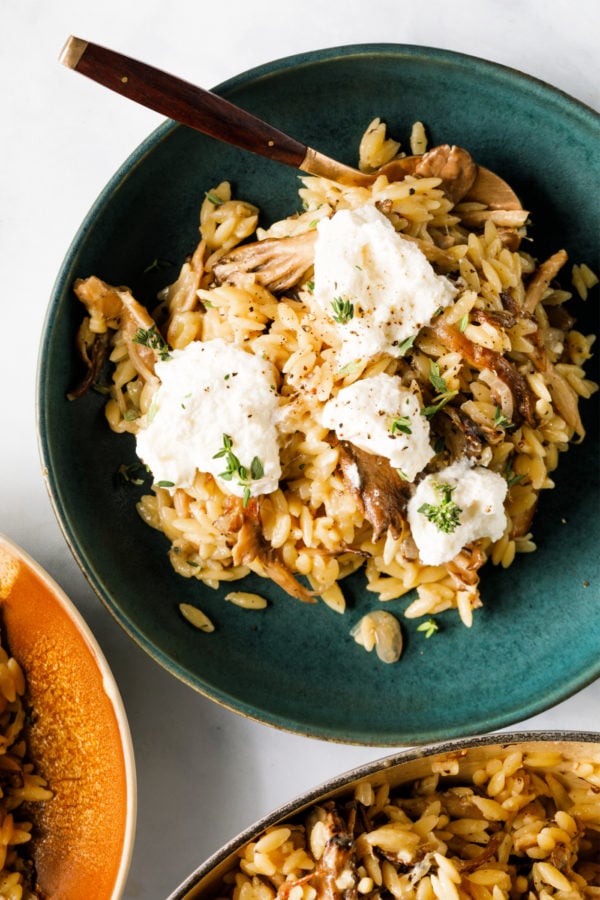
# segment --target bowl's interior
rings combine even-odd
[[[31,808],[35,831],[34,859],[39,884],[46,896],[70,900],[92,897],[105,900],[121,895],[129,865],[135,822],[135,786],[129,730],[117,689],[104,657],[75,608],[43,571],[11,542],[0,537],[0,603],[5,649],[18,661],[25,673],[32,722],[26,729],[27,750],[37,772],[47,781],[53,798]]]
[[[167,122],[140,147],[104,191],[76,238],[59,275],[47,318],[39,374],[39,433],[50,493],[67,540],[96,591],[128,633],[173,674],[229,707],[272,724],[314,736],[377,745],[414,743],[493,729],[527,717],[563,699],[599,674],[600,621],[595,614],[594,588],[598,575],[598,416],[594,400],[583,406],[588,440],[568,450],[555,476],[556,490],[545,492],[534,527],[538,552],[520,557],[508,571],[488,566],[482,577],[483,608],[468,631],[453,613],[440,615],[441,633],[429,641],[416,631],[418,622],[405,622],[405,651],[399,665],[384,666],[354,643],[349,630],[375,601],[365,593],[360,573],[346,582],[348,609],[344,616],[289,599],[271,584],[251,577],[247,587],[269,597],[270,609],[247,616],[210,590],[172,573],[165,539],[142,523],[134,509],[139,489],[114,480],[119,465],[135,461],[133,440],[111,433],[103,417],[103,397],[92,393],[73,403],[65,395],[80,375],[72,345],[82,312],[71,291],[73,279],[93,274],[115,284],[128,284],[139,299],[152,307],[157,290],[173,280],[183,259],[196,246],[199,208],[205,193],[222,180],[231,180],[235,194],[260,206],[264,224],[298,209],[298,173]],[[413,121],[424,121],[432,144],[447,142],[466,146],[477,160],[509,180],[532,213],[531,235],[540,258],[565,245],[573,262],[596,263],[599,118],[590,111],[532,79],[482,61],[442,51],[387,45],[321,51],[267,65],[223,84],[217,91],[323,152],[355,165],[361,133],[376,115],[406,147]],[[199,603],[218,627],[210,636],[195,631],[176,613],[180,602]],[[589,334],[597,325],[591,303],[577,305],[578,328]],[[385,606],[402,617],[405,599]]]
[[[445,780],[448,785],[453,782],[463,785],[470,782],[475,771],[484,767],[492,760],[503,759],[517,750],[524,755],[560,754],[565,763],[591,762],[596,765],[600,764],[600,733],[550,732],[513,733],[504,739],[497,735],[432,745],[416,750],[412,749],[384,759],[368,763],[316,787],[269,814],[243,831],[201,864],[170,896],[167,900],[197,900],[219,896],[224,876],[239,864],[238,850],[249,842],[257,839],[266,829],[283,822],[302,821],[303,815],[311,807],[332,799],[346,801],[354,796],[356,785],[368,781],[374,789],[387,783],[393,791],[431,775],[433,766],[454,773]]]

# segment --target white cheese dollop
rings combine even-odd
[[[402,385],[399,378],[381,372],[376,376],[359,380],[339,391],[337,395],[326,403],[323,409],[321,420],[324,426],[336,432],[339,439],[349,441],[364,451],[388,458],[393,467],[399,470],[410,483],[435,455],[429,441],[430,428],[427,419],[421,414],[419,401],[413,393]],[[394,421],[399,421],[400,426],[393,427]]]
[[[394,354],[398,345],[428,324],[437,310],[450,304],[456,295],[456,289],[446,277],[437,274],[418,246],[402,237],[387,218],[374,205],[368,204],[353,210],[339,210],[330,218],[321,220],[317,227],[313,295],[317,303],[329,316],[333,317],[332,303],[337,300],[349,302],[353,308],[353,317],[337,327],[342,342],[339,358],[341,366],[358,359],[371,358],[382,352]]]
[[[172,350],[170,359],[156,363],[155,371],[161,383],[153,399],[146,427],[137,434],[137,455],[148,465],[156,482],[166,482],[176,487],[191,487],[197,472],[212,474],[225,492],[243,496],[248,489],[251,497],[276,490],[281,473],[277,432],[275,422],[278,405],[273,366],[267,362],[220,339],[205,342],[195,341],[180,350]],[[231,451],[248,472],[246,485],[235,475],[229,480],[218,477],[227,469],[227,457],[214,457],[223,448],[224,434],[232,440]],[[254,479],[250,476],[252,460],[259,459],[263,470],[261,477]]]
[[[506,527],[507,519],[504,508],[504,501],[507,491],[507,482],[502,476],[482,466],[471,466],[467,460],[461,460],[434,474],[429,475],[421,481],[408,505],[408,519],[413,537],[418,548],[421,562],[426,565],[439,565],[453,559],[466,545],[475,540],[486,537],[494,541],[501,537]],[[451,533],[443,532],[418,509],[425,503],[438,507],[443,498],[442,492],[436,489],[436,485],[448,485],[454,488],[451,495],[452,501],[461,509],[458,527]]]

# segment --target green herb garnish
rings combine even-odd
[[[512,467],[512,461],[513,460],[509,459],[506,466],[505,473],[505,477],[509,488],[516,484],[520,483],[525,477],[523,474],[514,475]]]
[[[445,483],[434,485],[435,490],[441,495],[442,499],[438,505],[434,505],[426,503],[421,505],[417,511],[422,514],[440,530],[445,533],[453,533],[460,523],[460,514],[462,510],[452,499],[452,494],[456,487]]]
[[[428,620],[422,623],[417,627],[417,631],[424,632],[425,637],[429,638],[439,631],[439,627],[436,621],[431,617]]]
[[[390,424],[389,429],[391,435],[393,436],[399,433],[410,435],[412,432],[410,418],[406,416],[396,417]]]
[[[166,360],[172,358],[167,344],[162,336],[159,332],[154,324],[148,329],[138,328],[132,340],[134,342],[147,347],[158,353],[160,360]]]
[[[439,364],[433,360],[430,360],[430,368],[429,377],[432,384],[438,394],[442,394],[448,392],[448,388],[446,380],[441,376],[440,371]]]
[[[494,427],[504,429],[510,429],[515,427],[512,422],[502,414],[501,408],[497,406],[495,410],[494,421]]]
[[[205,192],[206,199],[210,201],[214,206],[219,206],[223,204],[224,200],[215,193],[211,191]]]
[[[226,481],[230,481],[236,477],[238,484],[244,488],[243,497],[243,505],[246,506],[251,496],[249,480],[258,480],[264,476],[264,467],[262,462],[256,455],[252,460],[249,474],[246,467],[242,465],[239,459],[233,452],[233,441],[230,435],[222,434],[222,440],[223,446],[217,453],[213,455],[213,459],[224,458],[226,463],[226,469],[217,476]]]
[[[459,331],[464,333],[469,323],[469,314],[465,313],[461,318],[459,321]]]
[[[400,357],[405,356],[407,352],[411,349],[413,345],[417,335],[416,334],[408,337],[403,341],[396,345],[396,351]]]
[[[353,374],[358,371],[359,367],[359,363],[356,361],[351,361],[338,370],[338,376],[345,376],[349,374]]]
[[[341,296],[333,300],[331,304],[333,312],[332,315],[334,321],[340,324],[346,324],[354,317],[354,305],[348,300],[344,300]]]
[[[433,416],[451,400],[459,393],[455,390],[449,390],[446,380],[441,376],[439,366],[437,362],[430,360],[430,371],[429,375],[431,383],[435,389],[437,393],[433,399],[433,403],[421,409],[421,414],[429,418]]]
[[[170,488],[175,487],[175,483],[169,480],[160,480],[155,483],[155,486],[161,488]]]

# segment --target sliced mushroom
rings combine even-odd
[[[271,238],[239,246],[218,261],[212,270],[216,283],[236,283],[242,275],[250,273],[254,275],[257,282],[274,293],[285,292],[300,283],[310,270],[314,261],[314,249],[316,238],[316,230],[311,231],[283,238]]]
[[[356,900],[358,879],[356,868],[356,856],[354,840],[340,814],[333,803],[314,808],[306,827],[311,839],[311,844],[316,850],[317,861],[315,876],[311,883],[316,890],[318,900]]]
[[[563,249],[558,251],[539,266],[535,274],[529,283],[526,293],[524,307],[527,312],[533,313],[537,305],[543,297],[545,292],[562,267],[564,266],[568,259],[567,252]]]
[[[462,148],[445,144],[433,148],[420,158],[415,166],[414,173],[416,177],[441,177],[441,188],[451,202],[455,204],[468,194],[476,179],[478,170],[476,164],[470,154]]]
[[[226,532],[236,537],[232,552],[232,557],[235,565],[243,565],[260,570],[290,595],[304,602],[316,603],[315,594],[300,583],[278,557],[276,552],[266,540],[263,534],[260,516],[260,501],[252,497],[244,508],[241,498],[231,497],[228,514],[221,519],[219,524]]]
[[[130,356],[137,372],[148,380],[154,379],[155,350],[133,341],[139,328],[147,330],[155,329],[159,333],[156,323],[146,309],[135,299],[127,288],[115,288],[94,276],[85,279],[78,279],[74,284],[75,294],[88,310],[89,319],[83,322],[78,334],[77,345],[81,356],[88,369],[87,375],[80,384],[68,393],[70,399],[82,396],[93,383],[107,355],[109,342],[106,335],[120,328],[128,341]]]
[[[373,529],[373,540],[377,541],[389,529],[394,539],[401,536],[405,522],[405,511],[411,492],[411,486],[402,479],[386,458],[363,451],[350,442],[342,441],[339,446],[340,450],[340,466],[345,483],[361,503],[365,517]]]
[[[509,361],[499,353],[490,349],[474,343],[455,327],[446,323],[442,319],[432,321],[431,329],[444,346],[453,351],[458,352],[469,364],[480,371],[488,368],[493,372],[511,389],[515,402],[515,411],[514,420],[517,425],[521,420],[533,425],[533,410],[534,406],[530,390],[526,380]]]

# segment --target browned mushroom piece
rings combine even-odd
[[[261,573],[268,577],[290,595],[304,602],[316,603],[316,594],[302,585],[278,557],[276,552],[264,537],[260,515],[260,500],[252,497],[244,507],[241,498],[231,496],[228,500],[228,511],[215,524],[236,539],[232,549],[233,564],[259,568]]]
[[[354,900],[358,895],[357,887],[358,883],[355,842],[346,823],[334,803],[330,802],[314,808],[309,819],[308,826],[309,831],[316,827],[320,828],[323,847],[315,869],[315,877],[310,881],[315,890],[318,900]]]
[[[468,194],[476,179],[478,171],[478,167],[469,153],[462,148],[445,144],[433,148],[427,152],[417,161],[414,171],[415,177],[437,177],[441,179],[440,186],[450,201],[455,204]]]
[[[128,288],[113,287],[95,276],[78,280],[74,283],[74,291],[90,316],[81,323],[76,340],[77,349],[87,369],[86,375],[67,395],[70,400],[81,397],[95,382],[107,358],[111,341],[106,335],[120,328],[129,344],[129,353],[136,370],[147,379],[154,377],[155,351],[150,347],[134,341],[139,329],[159,332],[154,320],[145,307],[135,300]]]
[[[442,320],[434,320],[430,327],[432,331],[445,347],[451,351],[458,352],[467,363],[478,370],[489,369],[510,389],[514,399],[514,424],[519,424],[524,421],[531,425],[534,420],[534,404],[530,389],[525,378],[510,361],[497,352],[477,344],[472,341],[456,328],[446,323]]]
[[[220,259],[213,268],[213,276],[217,283],[235,283],[242,275],[250,273],[254,275],[257,282],[274,293],[280,293],[290,289],[302,281],[312,267],[314,260],[314,251],[317,233],[314,229],[307,232],[283,238],[270,238],[239,246]]]
[[[346,440],[339,443],[340,457],[340,466],[345,483],[362,505],[365,517],[373,529],[373,540],[376,541],[389,530],[395,539],[401,536],[405,522],[405,511],[412,487],[404,481],[386,458],[364,451]]]

